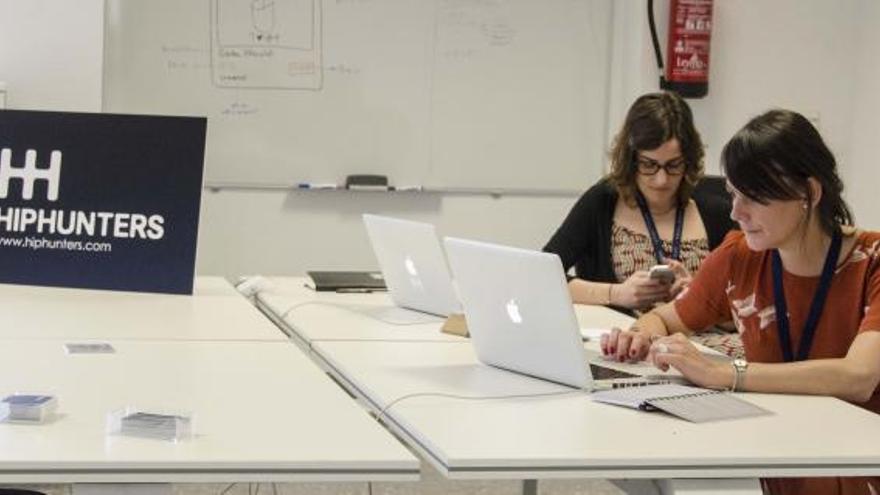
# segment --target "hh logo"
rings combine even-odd
[[[11,163],[12,150],[4,147],[0,152],[0,199],[4,199],[8,196],[9,183],[12,178],[22,179],[22,199],[31,200],[33,196],[34,181],[40,179],[48,181],[47,196],[48,201],[56,201],[58,197],[62,159],[62,153],[56,150],[51,152],[49,169],[37,169],[36,164],[37,154],[35,150],[26,150],[24,167],[13,167]]]

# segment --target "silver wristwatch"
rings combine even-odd
[[[732,363],[734,370],[734,377],[732,385],[729,391],[736,391],[742,387],[743,382],[746,371],[749,365],[748,361],[741,358],[733,359]]]

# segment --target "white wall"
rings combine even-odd
[[[880,228],[880,212],[873,205],[875,183],[880,177],[872,162],[877,153],[872,145],[880,141],[876,115],[880,115],[880,67],[876,47],[880,46],[880,3],[873,0],[772,0],[716,0],[709,97],[691,102],[708,146],[708,167],[715,172],[721,146],[748,118],[772,106],[790,107],[814,118],[837,155],[848,186],[848,196],[863,226]],[[441,234],[476,237],[526,247],[540,247],[562,219],[575,198],[381,194],[332,192],[227,191],[204,193],[198,263],[199,273],[233,276],[246,273],[295,274],[309,268],[367,268],[374,264],[359,218],[360,212],[369,211],[436,223]],[[94,110],[101,83],[94,75],[101,56],[94,53],[95,27],[102,21],[96,0],[18,0],[0,0],[0,79],[10,80],[10,106],[20,108],[52,108]],[[612,130],[618,126],[629,104],[640,93],[656,90],[656,72],[649,42],[644,0],[619,0],[614,3],[613,61],[608,108]],[[16,100],[18,81],[24,81],[35,97]],[[657,1],[658,21],[665,27],[665,2]],[[21,41],[25,31],[53,33]],[[83,60],[80,74],[76,67],[69,60]],[[17,17],[13,21],[8,14],[14,3]]]
[[[855,100],[853,91],[857,51],[853,49],[860,31],[880,29],[880,22],[863,19],[865,11],[876,8],[875,0],[848,0],[832,2],[824,0],[718,0],[714,2],[709,91],[706,98],[689,100],[707,149],[707,169],[713,173],[719,173],[718,161],[723,144],[750,118],[770,108],[781,107],[798,111],[814,120],[842,163],[848,162],[852,116]],[[618,61],[611,87],[620,87],[618,113],[612,115],[612,122],[621,123],[629,102],[642,93],[657,88],[657,69],[648,31],[645,4],[641,1],[624,1],[617,32],[639,39]],[[656,19],[664,53],[669,1],[657,0],[655,4]],[[632,44],[631,40],[617,38],[616,45]]]
[[[880,111],[875,88],[880,88],[876,50],[880,20],[876,14],[878,2],[867,0],[831,2],[824,0],[716,0],[708,97],[690,102],[707,146],[707,169],[719,174],[718,158],[723,145],[748,119],[773,106],[794,109],[813,119],[838,157],[844,177],[852,175],[856,163],[865,163],[871,142],[880,142],[877,129],[863,103],[873,98],[875,110]],[[356,214],[362,211],[382,212],[437,223],[442,233],[478,237],[528,247],[540,247],[562,219],[574,198],[504,198],[432,196],[418,199],[353,197],[334,192],[324,197],[276,193],[223,193],[207,198],[200,263],[203,270],[235,273],[243,271],[294,273],[312,265],[367,267],[373,262]],[[612,133],[619,126],[631,101],[642,93],[656,90],[657,74],[647,23],[644,0],[616,0],[609,110]],[[236,208],[251,208],[263,204],[264,217],[244,228],[254,240],[250,246],[240,244],[240,240],[219,250],[217,241]],[[850,187],[849,196],[863,226],[880,226],[880,213],[871,217],[871,190],[862,183]],[[665,40],[668,2],[657,1],[655,8],[661,40]],[[272,247],[257,247],[256,239],[272,239]],[[296,239],[291,233],[301,229],[309,234],[308,239]],[[854,111],[864,122],[854,134]],[[873,70],[874,77],[863,81],[855,75]],[[250,259],[244,259],[235,252],[251,252]],[[274,225],[286,226],[277,234],[272,234]],[[855,176],[847,183],[856,184]]]
[[[846,186],[845,193],[856,215],[856,220],[859,225],[874,229],[880,229],[880,207],[877,200],[880,183],[880,127],[880,1],[866,0],[858,13],[856,42],[854,46],[838,46],[839,51],[854,52],[852,75],[854,85],[852,95],[854,106],[851,118],[851,136],[849,160],[842,164]]]
[[[780,107],[798,111],[814,121],[841,163],[848,163],[851,123],[855,52],[846,48],[853,46],[857,35],[856,22],[860,13],[872,0],[830,2],[826,1],[776,0],[769,2],[728,0],[715,2],[717,18],[713,35],[712,60],[710,68],[710,97],[694,104],[694,111],[708,142],[709,165],[716,170],[721,149],[728,139],[750,118],[772,107]]]
[[[0,0],[0,80],[7,83],[7,108],[77,111],[101,111],[104,12],[102,0]]]
[[[216,273],[225,275],[262,273],[298,274],[308,269],[328,269],[337,268],[368,269],[376,266],[360,217],[363,211],[435,223],[440,234],[488,240],[526,247],[541,248],[576,198],[507,197],[498,199],[481,196],[458,196],[426,194],[325,191],[311,191],[290,193],[242,191],[225,191],[214,193],[206,191],[203,200],[198,266],[201,273]]]

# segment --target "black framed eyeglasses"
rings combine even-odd
[[[665,170],[666,174],[674,176],[680,175],[684,173],[687,166],[686,158],[682,156],[672,159],[662,164],[655,160],[641,156],[636,156],[635,160],[636,168],[639,174],[644,175],[656,175],[662,167]]]

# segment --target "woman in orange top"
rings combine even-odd
[[[809,121],[793,111],[773,110],[753,119],[728,142],[722,153],[722,163],[733,202],[732,218],[739,223],[741,231],[732,231],[721,245],[707,257],[694,281],[676,300],[644,315],[627,331],[614,330],[602,339],[603,352],[622,361],[648,359],[663,370],[672,365],[691,381],[703,387],[761,392],[831,395],[880,413],[880,234],[851,228],[852,216],[841,195],[843,187],[833,155]],[[775,494],[880,494],[880,478],[763,479],[764,491]],[[746,359],[727,364],[705,358],[684,336],[732,318],[743,340]]]

